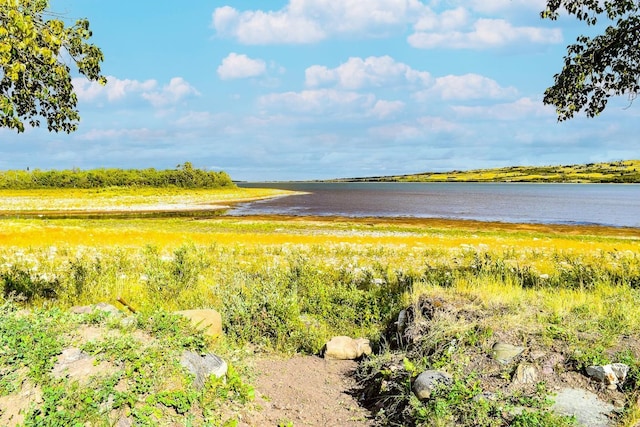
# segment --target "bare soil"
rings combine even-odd
[[[357,365],[355,361],[328,360],[315,356],[295,356],[287,359],[269,358],[260,358],[255,361],[255,368],[258,374],[255,382],[256,392],[256,399],[251,410],[240,415],[240,426],[324,426],[358,427],[373,426],[370,412],[361,406],[351,393],[356,384],[351,375]]]

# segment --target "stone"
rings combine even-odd
[[[336,336],[324,345],[324,356],[326,359],[347,360],[355,360],[365,355],[369,356],[372,352],[369,340],[364,338],[355,339],[345,336]]]
[[[97,310],[107,312],[107,313],[121,315],[122,313],[118,308],[110,304],[103,302],[95,304],[86,306],[75,306],[70,309],[70,312],[74,314],[88,314],[92,313]]]
[[[227,363],[220,357],[212,353],[208,353],[202,356],[200,354],[190,351],[185,350],[182,355],[180,361],[181,365],[187,369],[190,373],[194,375],[194,387],[199,390],[203,388],[210,375],[213,375],[219,378],[225,377],[228,367]]]
[[[412,389],[414,393],[419,399],[424,400],[429,399],[433,390],[440,384],[447,386],[451,385],[453,381],[451,376],[445,372],[433,370],[426,370],[416,377],[413,384]]]
[[[192,310],[188,310],[176,311],[175,314],[181,315],[189,319],[195,328],[202,331],[204,335],[210,338],[217,338],[223,334],[222,323],[222,318],[219,312],[213,309],[196,309]]]
[[[407,326],[408,320],[407,310],[405,309],[404,309],[399,312],[398,317],[396,323],[396,329],[399,334],[403,333]]]
[[[517,385],[533,384],[537,382],[538,378],[538,373],[535,367],[529,364],[520,363],[516,369],[512,380],[512,384]]]
[[[57,358],[56,362],[53,367],[51,373],[56,378],[61,378],[68,377],[83,383],[87,382],[92,377],[98,375],[108,375],[115,372],[115,368],[109,363],[104,361],[97,363],[95,358],[77,348],[70,347],[63,350]]]
[[[126,417],[121,417],[117,422],[115,425],[115,427],[132,427],[134,426],[133,422],[130,418]]]
[[[616,363],[600,366],[587,366],[586,371],[587,375],[592,378],[605,384],[609,389],[613,389],[617,388],[617,385],[623,383],[629,370],[629,366],[621,363]]]
[[[630,368],[628,365],[621,363],[612,363],[611,367],[618,380],[618,382],[622,384],[625,381]]]
[[[560,353],[551,353],[545,357],[542,361],[542,371],[543,375],[554,375],[557,370],[562,367],[565,362],[565,357]]]
[[[520,346],[516,346],[506,343],[500,342],[496,342],[492,348],[491,356],[495,360],[501,363],[505,364],[509,363],[518,356],[525,350],[525,347]]]
[[[557,414],[569,416],[575,416],[579,426],[598,427],[608,427],[613,425],[609,415],[613,413],[615,408],[612,404],[602,401],[595,394],[582,389],[572,389],[568,388],[560,391],[555,397],[555,402],[551,408]]]

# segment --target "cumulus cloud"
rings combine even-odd
[[[394,101],[378,100],[372,108],[371,110],[371,114],[379,118],[385,118],[393,115],[403,110],[405,106],[405,103],[401,101]]]
[[[308,90],[297,92],[274,93],[260,97],[259,102],[260,106],[266,108],[275,108],[284,109],[295,112],[318,114],[331,113],[337,113],[347,111],[360,111],[371,108],[375,103],[375,97],[370,94],[361,94],[349,91],[342,91],[331,89],[321,89],[317,90]]]
[[[96,82],[91,82],[84,78],[73,78],[72,83],[80,101],[94,102],[106,98],[107,101],[112,102],[118,101],[133,95],[137,95],[151,103],[155,107],[165,106],[177,102],[190,95],[199,95],[198,91],[181,77],[175,77],[170,80],[169,84],[165,85],[162,89],[158,90],[158,82],[152,79],[144,81],[121,79],[111,76],[107,76],[107,84],[103,86]]]
[[[119,79],[113,76],[107,76],[107,85],[102,85],[97,82],[81,77],[74,78],[72,81],[74,88],[79,100],[84,101],[92,101],[104,96],[109,101],[115,101],[123,98],[132,93],[139,93],[153,90],[157,85],[157,80],[151,80],[141,81],[126,79]]]
[[[393,31],[402,31],[411,26],[415,32],[407,39],[411,46],[423,49],[440,47],[453,48],[494,48],[517,42],[540,43],[556,43],[561,41],[561,30],[532,26],[516,26],[503,19],[491,19],[491,15],[504,16],[504,11],[539,10],[544,9],[544,0],[498,0],[463,2],[458,6],[449,8],[438,2],[429,3],[417,0],[370,0],[365,2],[361,0],[289,0],[288,4],[276,11],[249,10],[241,11],[229,6],[219,7],[213,12],[212,26],[220,36],[236,38],[240,43],[261,45],[272,44],[302,44],[315,43],[331,37],[347,36],[364,37],[379,37]]]
[[[344,89],[360,89],[366,87],[377,87],[397,84],[414,83],[423,85],[430,81],[430,76],[429,72],[418,71],[403,63],[397,62],[389,56],[369,57],[365,59],[353,57],[346,62],[333,69],[317,65],[308,68],[305,73],[306,85],[310,87],[315,87],[333,83]]]
[[[217,69],[218,76],[223,80],[247,78],[260,76],[266,72],[266,64],[263,60],[257,59],[250,59],[247,55],[234,53],[230,53],[227,57],[223,59],[221,64]]]
[[[454,9],[446,10],[439,14],[431,10],[426,11],[417,21],[413,27],[415,31],[439,31],[444,32],[451,31],[466,25],[472,20],[470,12],[466,8],[458,7]]]
[[[213,12],[212,25],[219,35],[234,37],[243,44],[306,43],[315,43],[335,34],[353,34],[374,36],[382,30],[396,28],[400,28],[428,9],[423,3],[417,0],[369,0],[365,2],[358,0],[290,0],[288,4],[280,10],[266,12],[259,10],[241,11],[229,6],[219,7]]]
[[[428,49],[439,48],[472,49],[495,48],[518,42],[541,43],[558,43],[562,41],[562,30],[528,26],[517,27],[502,19],[477,19],[469,31],[418,31],[408,37],[409,44],[415,48]],[[428,28],[427,24],[423,24],[422,28]]]
[[[244,44],[256,44],[261,45],[277,43],[303,44],[316,42],[325,38],[326,34],[317,23],[302,15],[291,13],[286,9],[275,12],[252,11],[240,12],[228,5],[217,9],[213,13],[213,26],[220,35],[233,37]]]
[[[426,90],[416,94],[416,98],[420,100],[424,100],[434,95],[446,100],[477,99],[492,99],[512,97],[517,95],[517,90],[512,87],[502,87],[496,81],[481,75],[471,73],[463,75],[450,75],[437,78],[434,85]]]
[[[152,92],[143,92],[142,97],[151,103],[155,107],[164,107],[168,105],[177,103],[189,95],[199,95],[198,91],[181,77],[175,77],[170,80],[169,84],[165,85],[161,90]]]
[[[462,116],[480,118],[478,117],[502,120],[513,120],[536,116],[537,117],[548,116],[553,117],[555,113],[552,107],[545,106],[539,101],[535,101],[528,97],[524,97],[513,102],[484,106],[451,106],[452,110]]]

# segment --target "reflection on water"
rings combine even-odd
[[[258,201],[239,205],[229,211],[230,215],[258,215],[263,214],[332,216],[445,218],[527,223],[594,224],[617,226],[640,227],[640,184],[551,184],[495,183],[239,183],[243,187],[268,187],[310,192],[306,194]]]

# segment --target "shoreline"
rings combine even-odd
[[[473,231],[496,231],[577,235],[589,235],[640,238],[640,228],[594,224],[565,224],[529,222],[525,223],[475,220],[471,219],[423,217],[359,217],[328,215],[284,215],[275,214],[231,215],[226,212],[240,201],[222,205],[218,204],[204,205],[158,205],[138,207],[119,207],[104,209],[75,209],[7,211],[0,210],[0,220],[21,219],[134,219],[139,218],[158,219],[175,217],[196,220],[204,220],[211,219],[241,221],[261,221],[311,223],[346,223],[363,224],[371,226],[425,227],[432,228],[457,229]]]
[[[535,223],[518,223],[449,218],[403,217],[360,217],[311,215],[307,216],[297,215],[229,215],[221,214],[219,218],[240,220],[244,219],[254,221],[310,222],[339,222],[365,224],[373,226],[382,225],[393,225],[411,227],[419,226],[437,228],[444,228],[467,229],[471,231],[501,231],[524,232],[555,233],[559,234],[578,235],[591,234],[591,235],[640,237],[640,228],[630,227],[621,227],[593,224],[557,224]]]

